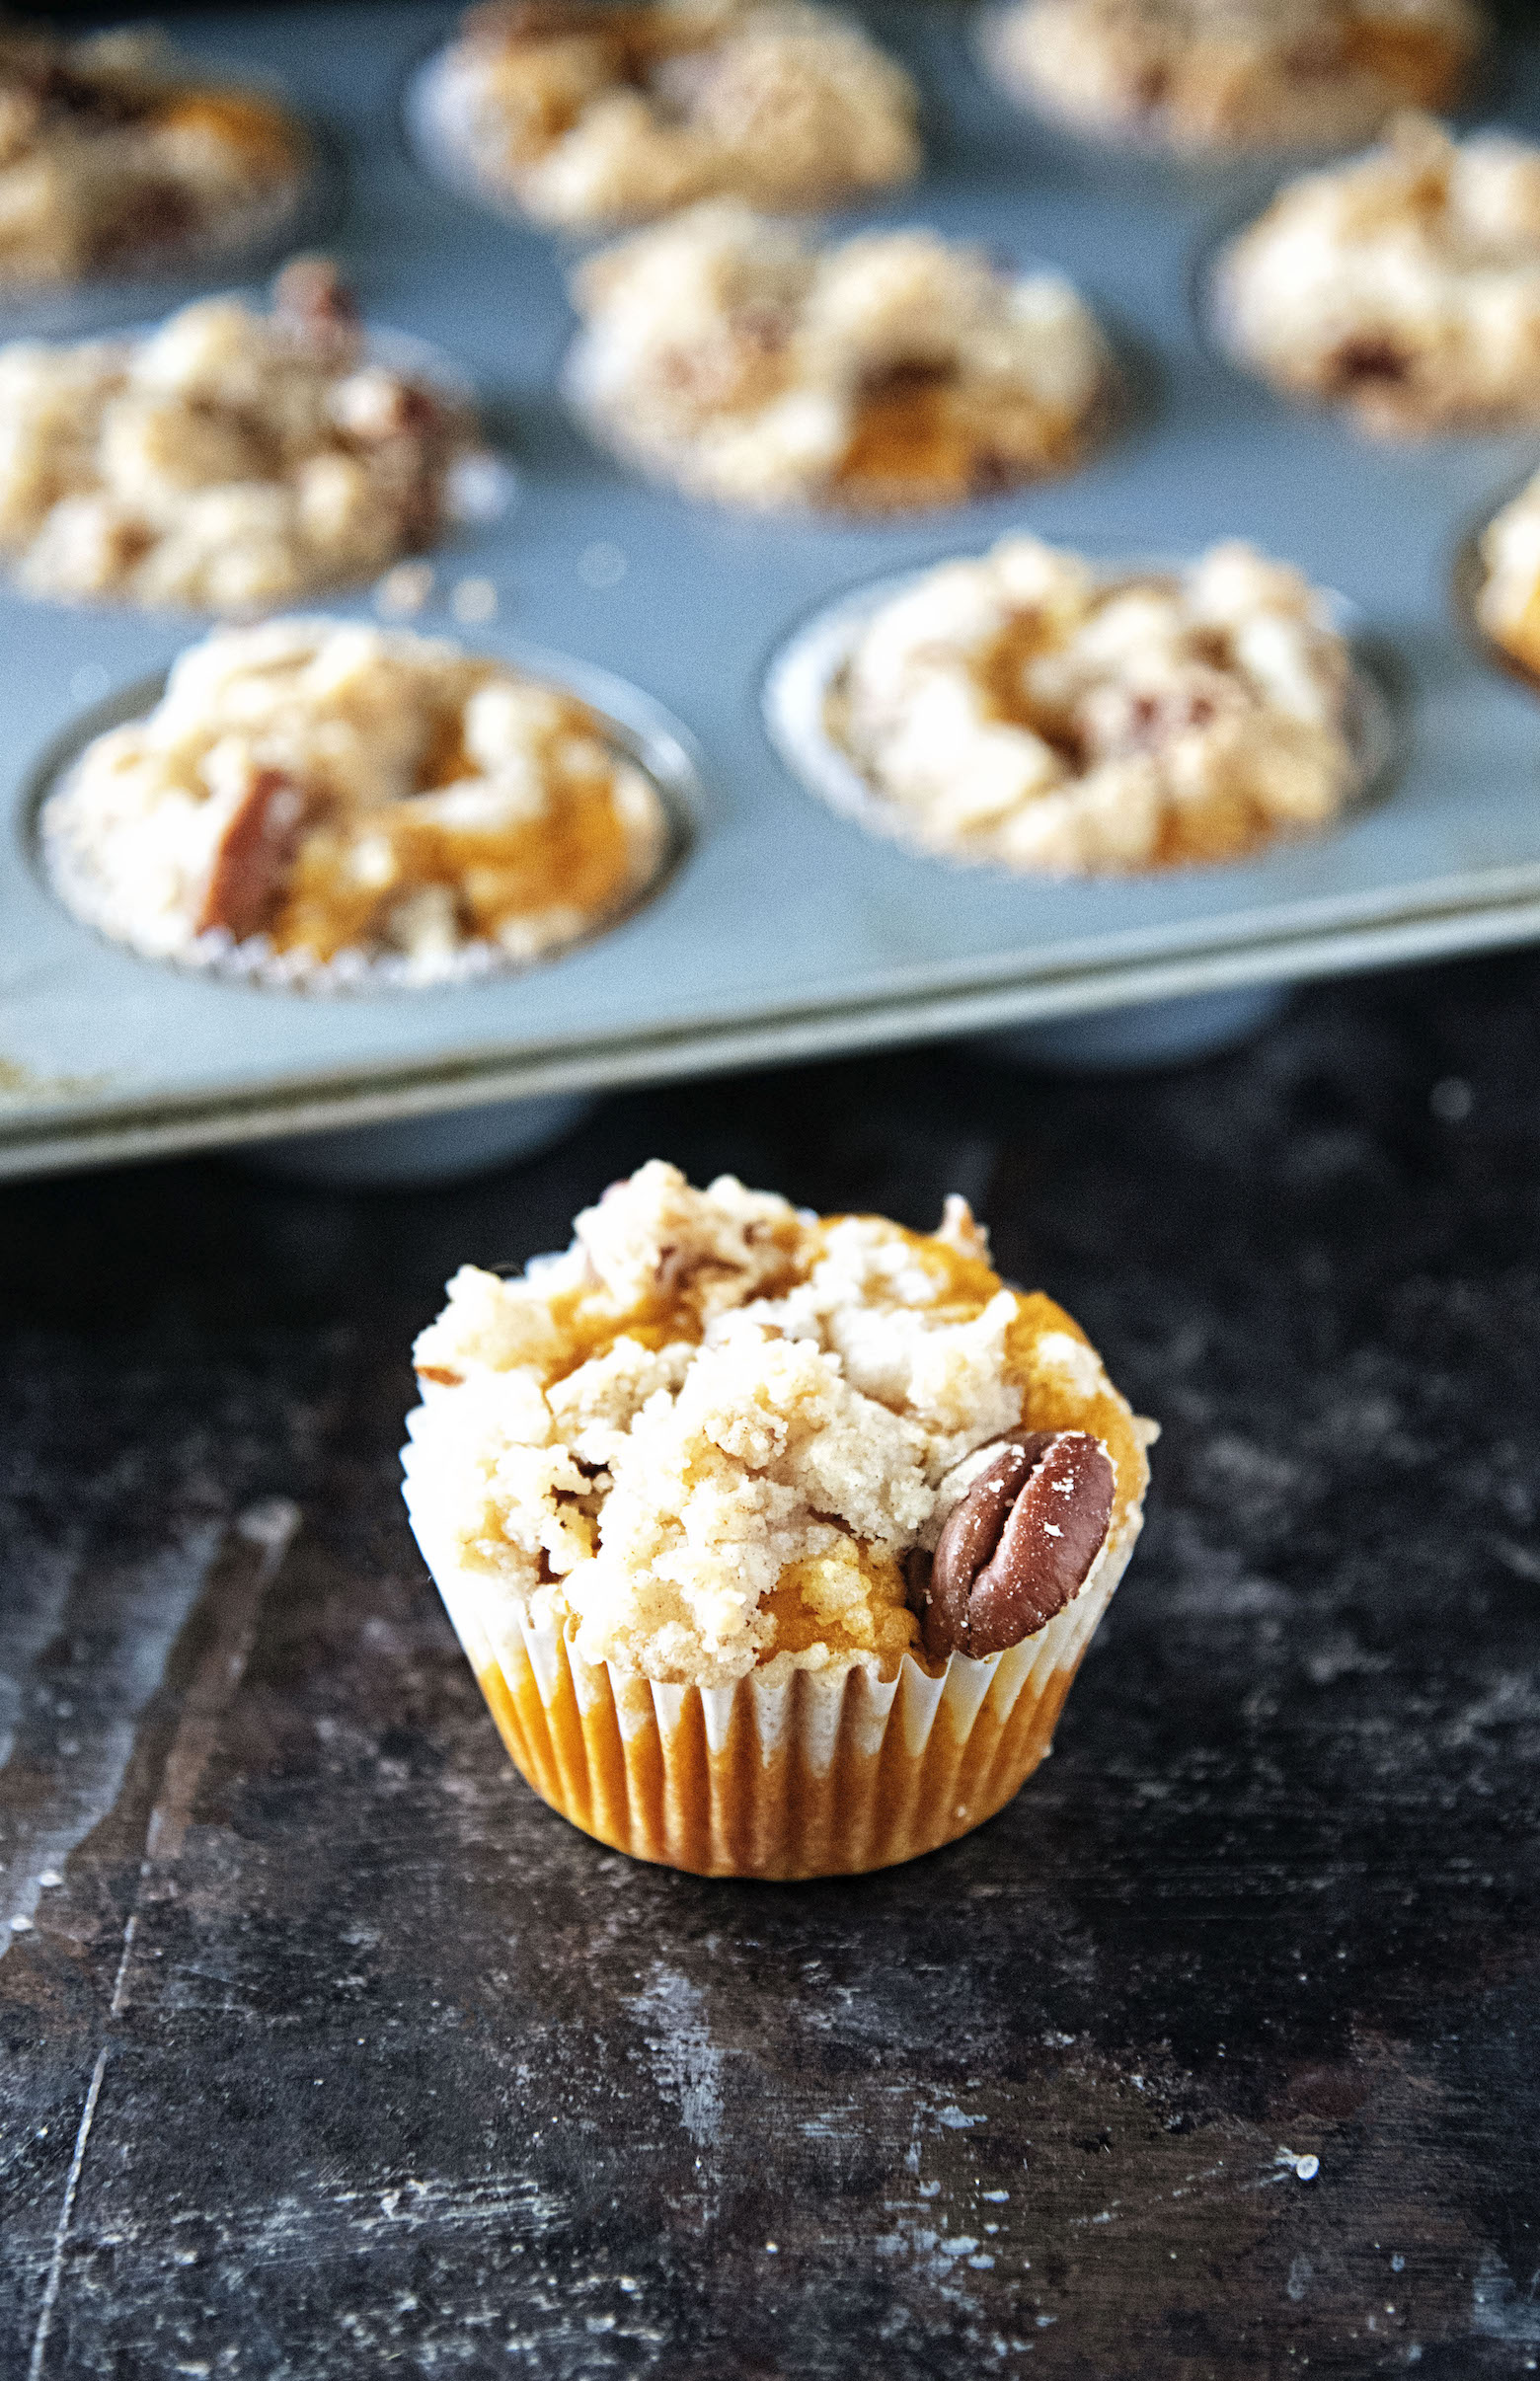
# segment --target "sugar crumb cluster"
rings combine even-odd
[[[652,1162],[578,1217],[572,1248],[510,1281],[467,1267],[415,1351],[425,1402],[415,1425],[414,1493],[433,1505],[465,1564],[497,1584],[508,1612],[572,1627],[579,1653],[657,1680],[724,1685],[748,1674],[867,1663],[887,1676],[916,1640],[902,1564],[912,1549],[928,1549],[1001,1434],[1036,1401],[1055,1420],[1072,1411],[1114,1443],[1124,1525],[1145,1479],[1142,1444],[1124,1405],[1066,1317],[1000,1284],[966,1204],[952,1199],[939,1234],[920,1236],[879,1217],[818,1218],[725,1176],[698,1192],[672,1166]]]

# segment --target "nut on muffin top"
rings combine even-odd
[[[651,219],[707,195],[735,194],[768,208],[799,211],[908,181],[919,168],[918,94],[910,76],[850,19],[805,0],[494,0],[472,11],[430,79],[427,108],[439,143],[462,158],[489,194],[509,198],[539,221],[573,227]]]

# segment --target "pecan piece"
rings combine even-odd
[[[301,788],[281,770],[257,770],[250,787],[232,814],[214,854],[196,932],[222,928],[238,942],[263,931],[270,923],[294,861],[305,822],[307,803]]]
[[[1003,1651],[1040,1631],[1081,1589],[1105,1541],[1112,1515],[1115,1481],[1113,1464],[1100,1441],[1086,1433],[1071,1431],[1017,1431],[1006,1436],[994,1461],[975,1480],[942,1528],[921,1609],[925,1649],[938,1659],[955,1651],[976,1657]]]
[[[1338,387],[1348,388],[1371,382],[1394,384],[1407,380],[1411,370],[1411,359],[1388,336],[1366,333],[1346,339],[1332,358],[1330,368],[1332,377]]]
[[[309,254],[293,257],[275,277],[272,287],[272,309],[304,330],[328,336],[355,334],[359,321],[358,307],[352,293],[335,262],[326,256]]]

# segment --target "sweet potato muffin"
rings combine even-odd
[[[1090,312],[1061,274],[1040,270],[1016,276],[993,267],[981,252],[919,229],[867,233],[820,248],[733,202],[712,202],[623,240],[585,263],[574,277],[574,300],[586,325],[568,362],[568,388],[598,433],[623,453],[695,493],[748,505],[895,510],[959,501],[1074,465],[1108,412],[1115,375],[1108,348]]]
[[[36,27],[0,27],[0,290],[66,284],[113,273],[125,274],[231,251],[277,228],[298,203],[315,166],[309,139],[293,115],[265,92],[213,81],[152,32],[123,31],[73,40]]]
[[[1218,327],[1233,354],[1285,395],[1339,403],[1369,432],[1395,437],[1540,423],[1540,146],[1493,131],[1456,141],[1429,117],[1400,117],[1384,144],[1357,160],[1290,182],[1257,222],[1228,246],[1219,264],[1214,290]]]
[[[1285,148],[1342,146],[1371,134],[1398,108],[1445,108],[1456,103],[1484,39],[1484,19],[1469,0],[1023,0],[991,21],[986,46],[1000,80],[1022,99],[1094,134],[1132,137],[1153,147],[1192,155]]]
[[[270,313],[231,296],[199,300],[148,335],[74,344],[15,343],[0,348],[0,552],[36,594],[247,614],[335,586],[368,579],[404,556],[435,543],[453,506],[454,473],[476,453],[477,429],[470,406],[421,375],[373,360],[350,298],[323,260],[298,260],[279,276]]]
[[[1081,1332],[1049,1299],[1003,1286],[965,1202],[952,1198],[937,1234],[917,1234],[878,1216],[816,1217],[726,1176],[697,1192],[672,1166],[651,1163],[578,1218],[573,1247],[509,1280],[466,1267],[415,1350],[424,1403],[411,1421],[407,1495],[417,1532],[511,1753],[538,1790],[580,1826],[639,1855],[712,1873],[790,1876],[877,1867],[946,1842],[999,1808],[1043,1754],[1075,1667],[1138,1536],[1152,1425],[1136,1421]]]
[[[1052,874],[1125,872],[1240,857],[1281,837],[1317,830],[1337,815],[1357,781],[1347,709],[1351,676],[1348,650],[1302,576],[1236,543],[1215,546],[1185,574],[1099,572],[1081,556],[1015,536],[981,559],[939,565],[891,596],[864,623],[828,696],[827,729],[873,790],[872,821],[931,852]]]
[[[918,171],[917,95],[909,77],[849,20],[799,0],[514,0],[473,11],[424,86],[424,117],[433,144],[461,162],[489,195],[505,198],[542,222],[578,227],[647,219],[710,195],[732,194],[768,209],[803,211],[900,184]]]
[[[182,656],[150,716],[98,737],[42,806],[41,843],[52,882],[70,909],[103,932],[151,958],[238,967],[270,981],[346,983],[370,977],[424,984],[541,958],[592,930],[629,903],[655,873],[667,836],[660,797],[648,779],[607,744],[599,721],[571,694],[447,643],[342,621],[289,619],[216,633]]]

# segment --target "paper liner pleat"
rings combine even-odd
[[[907,1654],[895,1679],[884,1681],[866,1666],[798,1671],[776,1684],[755,1673],[725,1688],[659,1683],[584,1659],[563,1628],[511,1613],[500,1581],[457,1562],[429,1499],[415,1492],[409,1448],[407,1498],[418,1538],[510,1757],[539,1795],[584,1831],[631,1856],[700,1874],[785,1880],[870,1871],[915,1858],[977,1826],[1007,1803],[1046,1754],[1073,1676],[1132,1551],[1139,1516],[1106,1552],[1083,1591],[1029,1641],[981,1660],[955,1653],[939,1673]]]

